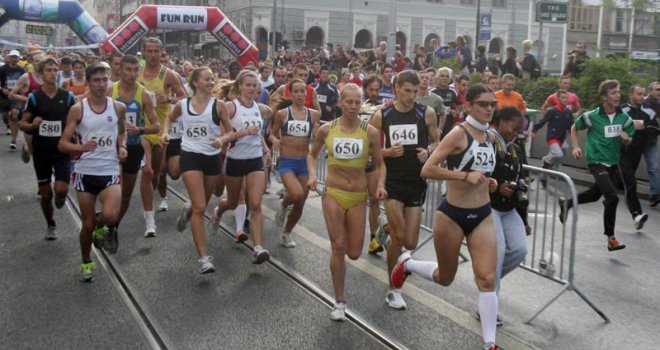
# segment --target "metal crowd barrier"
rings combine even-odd
[[[609,324],[609,319],[577,286],[575,282],[575,248],[577,224],[579,208],[575,205],[570,212],[570,216],[566,218],[566,224],[562,225],[559,220],[560,209],[558,204],[560,195],[577,203],[577,191],[571,178],[566,174],[551,170],[525,165],[524,169],[528,171],[529,177],[536,179],[529,188],[528,224],[532,227],[532,235],[528,237],[528,253],[520,267],[525,270],[551,281],[564,285],[562,289],[533,314],[525,323],[530,323],[561,296],[565,291],[573,291]],[[417,245],[416,251],[433,239],[433,222],[436,210],[442,199],[443,190],[441,181],[430,180],[428,184],[426,201],[422,208],[421,229],[431,235]],[[327,172],[327,159],[324,148],[318,159],[317,176],[319,184],[323,185]],[[541,181],[537,180],[542,176],[547,176],[547,185],[545,189],[541,187]],[[461,252],[461,258],[465,261],[469,260]]]

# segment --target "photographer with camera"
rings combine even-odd
[[[492,130],[496,137],[493,145],[495,149],[496,159],[495,169],[491,176],[499,184],[496,191],[490,194],[491,204],[497,239],[498,261],[496,273],[496,290],[499,292],[501,278],[516,268],[524,259],[527,252],[527,240],[526,236],[531,234],[531,228],[527,223],[527,209],[529,202],[527,195],[528,187],[523,179],[523,163],[522,152],[519,145],[514,142],[523,126],[523,115],[516,107],[506,107],[497,111],[492,122]],[[498,315],[498,326],[502,324]]]

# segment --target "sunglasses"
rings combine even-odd
[[[478,105],[483,108],[487,108],[489,106],[495,109],[498,103],[497,101],[490,101],[492,102],[486,101],[475,101],[471,103]]]

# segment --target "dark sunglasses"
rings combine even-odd
[[[497,101],[487,102],[489,101],[476,101],[472,102],[472,103],[477,105],[483,108],[487,108],[489,106],[495,109],[498,103]]]

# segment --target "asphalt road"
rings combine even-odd
[[[264,196],[265,246],[271,253],[274,264],[252,265],[249,245],[236,245],[226,234],[208,235],[207,245],[217,270],[216,274],[198,275],[196,256],[189,231],[180,234],[173,228],[182,202],[174,193],[186,194],[180,181],[171,184],[170,211],[157,214],[158,237],[149,239],[142,238],[144,229],[139,194],[135,193],[130,210],[120,228],[120,246],[118,254],[94,256],[99,266],[94,284],[78,283],[79,255],[75,199],[56,213],[60,238],[54,242],[43,241],[45,226],[39,209],[33,168],[21,162],[17,153],[0,150],[0,263],[2,272],[0,302],[0,337],[4,348],[54,348],[58,349],[107,348],[151,348],[155,344],[174,349],[378,349],[396,345],[412,349],[479,349],[481,344],[479,324],[474,317],[477,294],[469,261],[460,265],[455,283],[447,289],[411,276],[404,289],[408,311],[390,310],[384,302],[388,282],[384,257],[365,254],[360,260],[348,262],[346,298],[355,320],[341,324],[330,321],[327,298],[333,294],[328,265],[330,246],[322,216],[318,194],[311,194],[301,221],[293,233],[299,247],[287,250],[277,244],[278,229],[273,221],[277,198],[274,194]],[[652,331],[660,313],[659,240],[660,214],[642,203],[651,216],[642,232],[635,231],[622,199],[617,213],[617,236],[629,246],[621,252],[607,252],[602,231],[602,203],[579,206],[575,283],[612,321],[607,324],[573,292],[566,292],[530,324],[524,322],[563,286],[520,268],[504,279],[500,297],[500,311],[505,323],[498,333],[498,341],[504,349],[653,349],[660,341],[660,333]],[[432,259],[434,254],[431,243],[418,250],[416,257]],[[556,222],[552,209],[538,216]],[[233,216],[229,212],[222,220],[233,228]],[[430,234],[422,231],[422,240]]]

